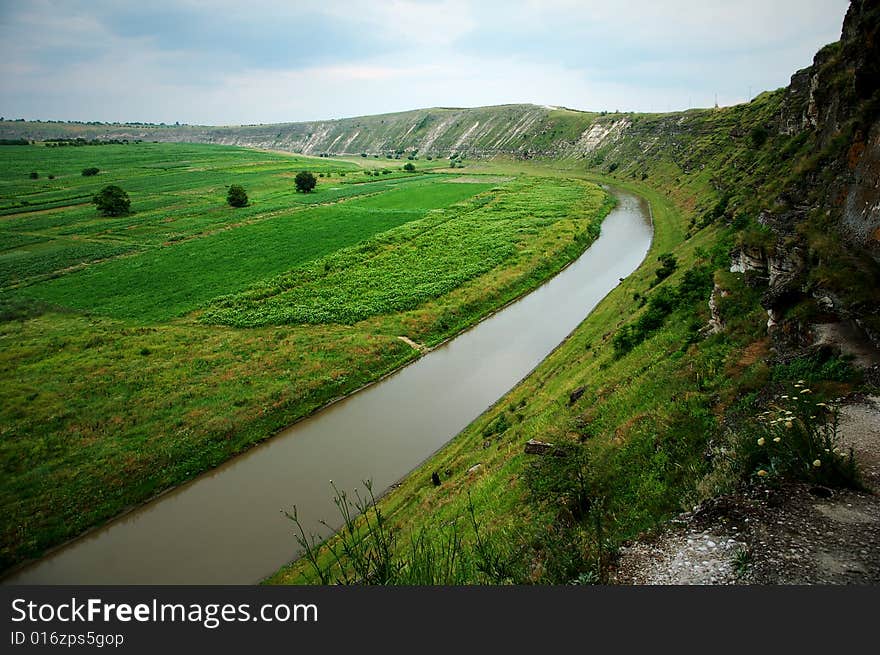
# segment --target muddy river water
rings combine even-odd
[[[648,204],[637,196],[616,190],[619,202],[603,223],[600,237],[579,259],[536,290],[384,380],[322,410],[236,458],[55,551],[3,581],[20,584],[253,584],[299,554],[290,522],[281,511],[296,505],[305,527],[321,533],[319,520],[337,520],[330,479],[342,490],[362,489],[362,481],[370,478],[377,493],[395,483],[450,440],[540,363],[593,309],[604,296],[639,266],[649,249],[653,233]]]

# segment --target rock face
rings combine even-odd
[[[858,287],[876,286],[880,269],[880,193],[880,46],[877,29],[880,22],[880,0],[855,0],[851,5],[844,22],[841,41],[827,46],[818,52],[811,66],[794,74],[783,97],[774,128],[784,134],[809,136],[816,144],[811,155],[818,164],[795,182],[791,182],[779,193],[775,209],[762,211],[758,221],[773,233],[772,244],[761,247],[743,247],[732,254],[731,271],[748,274],[768,284],[760,302],[768,313],[768,329],[781,347],[800,347],[812,343],[809,325],[787,318],[787,311],[797,304],[811,301],[826,321],[848,321],[863,330],[880,348],[876,294],[864,293]],[[860,273],[859,277],[834,276],[838,263],[828,260],[829,243],[839,242],[838,257],[849,259],[850,270]]]

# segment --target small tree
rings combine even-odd
[[[37,179],[39,178],[39,174],[36,172],[31,172],[29,176],[31,180],[32,179]]]
[[[315,188],[317,181],[316,177],[310,171],[302,171],[296,175],[295,180],[296,188],[298,192],[307,193],[311,192]]]
[[[82,170],[82,176],[94,176],[98,174],[100,170],[96,167],[89,167]]]
[[[403,170],[410,172],[415,171],[415,167],[413,163],[409,162],[408,162],[403,166]]]
[[[245,207],[248,203],[248,198],[245,189],[239,185],[231,185],[228,190],[227,197],[227,203],[233,207]]]
[[[130,209],[130,200],[128,195],[121,187],[114,185],[106,185],[99,193],[94,196],[93,200],[99,212],[105,216],[121,216],[129,213]]]

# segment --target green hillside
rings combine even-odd
[[[853,361],[852,346],[868,345],[877,353],[880,278],[878,188],[880,94],[876,32],[880,13],[876,3],[853,3],[840,42],[820,50],[812,67],[794,75],[790,86],[735,107],[668,114],[595,117],[589,148],[574,159],[526,163],[498,158],[477,168],[498,172],[528,166],[623,186],[651,200],[656,236],[646,264],[614,290],[568,340],[519,385],[384,498],[357,523],[268,579],[270,583],[350,581],[383,584],[541,583],[606,582],[619,547],[697,503],[737,489],[777,485],[791,479],[835,487],[861,485],[851,459],[835,448],[833,400],[856,389],[877,393],[877,372]],[[852,325],[861,343],[823,344],[818,336],[823,325]],[[526,454],[529,439],[549,444],[545,455]],[[440,471],[440,487],[430,480]]]

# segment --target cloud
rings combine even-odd
[[[105,0],[34,0],[4,7],[0,20],[5,37],[0,44],[0,113],[7,116],[91,120],[131,120],[220,124],[288,121],[349,116],[438,105],[459,106],[528,102],[584,108],[656,111],[712,104],[716,92],[722,105],[745,100],[749,93],[784,85],[793,71],[808,64],[817,48],[838,37],[846,0],[745,0],[735,3],[720,0],[653,2],[642,0],[523,0],[519,2],[468,2],[464,0],[330,0],[312,5],[261,0],[156,0],[138,5]]]

